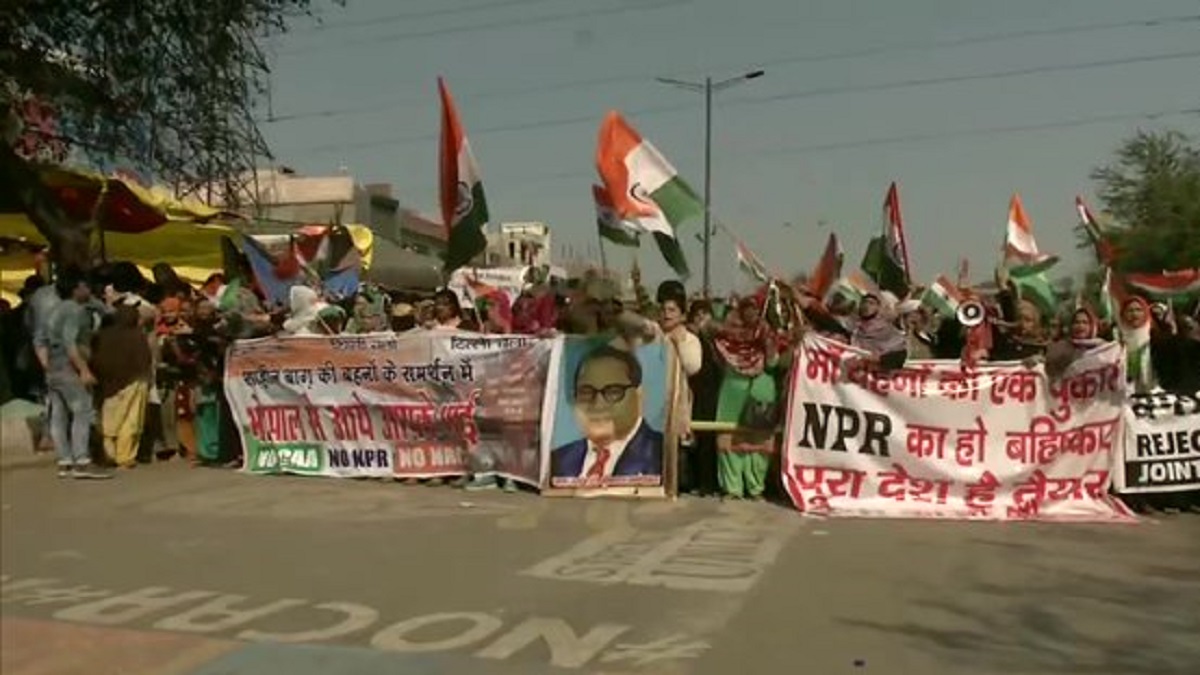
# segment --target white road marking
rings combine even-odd
[[[684,635],[674,635],[664,639],[643,643],[620,643],[600,660],[605,663],[626,661],[640,667],[666,660],[673,660],[685,658],[695,658],[708,649],[709,645],[702,641],[693,640]]]
[[[171,594],[171,589],[166,587],[147,587],[136,591],[92,602],[65,608],[54,613],[53,617],[60,620],[102,625],[117,625],[127,623],[187,603],[211,597],[216,593],[209,591],[187,591]]]
[[[232,606],[244,603],[249,598],[239,595],[221,595],[180,614],[165,618],[152,625],[156,628],[173,631],[193,633],[212,633],[226,630],[249,623],[257,619],[292,608],[306,605],[308,601],[301,599],[288,599],[278,600],[261,606],[248,609],[236,609]]]
[[[269,632],[247,628],[233,635],[237,639],[254,642],[317,643],[365,631],[379,623],[380,613],[372,607],[350,602],[312,603],[306,599],[290,598],[257,604],[245,596],[204,591],[179,591],[164,587],[148,587],[120,594],[45,578],[15,579],[8,575],[0,575],[5,604],[37,607],[41,605],[73,603],[52,613],[52,619],[111,627],[136,623],[144,626],[153,616],[173,612],[148,626],[179,633],[227,634],[268,616],[302,610],[340,613],[336,623],[290,632]],[[560,617],[518,617],[511,629],[505,631],[505,620],[495,613],[463,611],[438,613],[410,618],[379,628],[368,640],[375,649],[408,653],[427,653],[475,648],[474,657],[499,661],[521,654],[547,652],[551,665],[574,670],[592,663],[630,663],[635,667],[652,662],[656,673],[669,673],[680,667],[679,660],[698,658],[708,644],[681,634],[656,639],[654,635],[637,633],[639,640],[612,644],[634,629],[630,626],[606,622],[578,631]],[[737,604],[722,602],[723,607]]]
[[[615,639],[631,627],[618,624],[600,624],[581,637],[562,619],[554,618],[533,617],[523,622],[488,646],[474,654],[480,658],[505,659],[542,640],[549,649],[551,665],[564,668],[579,668],[593,659]]]
[[[371,646],[382,650],[413,653],[444,651],[470,646],[486,638],[500,629],[504,623],[499,619],[489,614],[474,612],[452,612],[428,615],[401,621],[379,631],[371,639]],[[468,622],[472,625],[465,630],[441,639],[417,642],[409,640],[406,636],[422,628],[439,624]]]
[[[364,605],[353,603],[332,602],[316,605],[315,609],[345,614],[345,618],[330,627],[287,633],[269,633],[251,629],[243,631],[237,635],[238,639],[257,642],[298,643],[307,643],[324,641],[358,632],[376,623],[380,616],[378,610]]]
[[[679,590],[700,590],[724,592],[745,592],[755,584],[777,557],[786,541],[797,530],[796,519],[765,519],[742,516],[724,515],[699,521],[683,528],[667,532],[618,529],[608,530],[586,540],[564,553],[534,565],[522,573],[537,578],[664,587]]]

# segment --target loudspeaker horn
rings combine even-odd
[[[986,310],[982,303],[976,300],[968,300],[960,304],[956,313],[956,317],[960,324],[968,328],[978,326],[984,322],[986,318]]]

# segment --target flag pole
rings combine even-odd
[[[603,275],[607,275],[608,268],[607,264],[606,251],[604,243],[604,239],[600,232],[599,228],[597,228],[597,235],[599,246],[599,253],[601,268]]]

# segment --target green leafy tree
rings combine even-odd
[[[1122,143],[1111,162],[1095,169],[1090,176],[1096,182],[1102,207],[1111,225],[1106,231],[1116,249],[1115,267],[1122,272],[1156,272],[1200,267],[1200,148],[1185,134],[1175,131],[1151,132],[1141,131]]]
[[[48,240],[58,261],[84,265],[90,260],[88,223],[72,222],[38,180],[36,161],[61,160],[65,154],[102,167],[123,166],[151,175],[155,180],[186,189],[210,188],[215,182],[242,175],[270,153],[255,124],[255,108],[267,92],[269,67],[261,48],[263,41],[286,30],[291,20],[311,15],[318,0],[108,0],[5,0],[0,16],[0,115],[4,133],[0,148],[0,204],[23,210]],[[21,121],[31,106],[49,108],[53,125],[23,131]],[[50,147],[50,158],[40,151]]]

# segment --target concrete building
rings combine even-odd
[[[550,227],[543,222],[506,222],[489,228],[487,234],[488,244],[484,257],[484,265],[493,267],[508,266],[547,266],[552,264]]]
[[[286,168],[259,171],[244,183],[241,203],[257,203],[254,216],[266,223],[265,229],[275,231],[299,224],[321,224],[326,223],[361,224],[371,228],[377,236],[422,255],[437,257],[445,251],[447,238],[441,224],[411,209],[403,208],[393,193],[392,185],[387,183],[360,184],[349,174],[330,176],[302,176]]]

